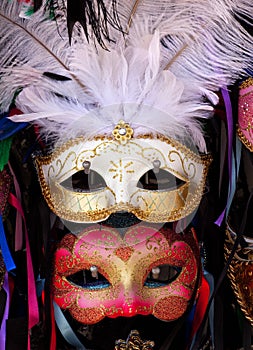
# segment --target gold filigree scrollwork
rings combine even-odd
[[[146,242],[146,246],[147,250],[153,250],[155,252],[164,245],[165,245],[165,243],[164,241],[162,245],[161,243],[163,240],[162,238],[154,237],[155,236],[148,238]]]
[[[188,163],[189,160],[187,156],[183,157],[182,156],[178,151],[172,150],[174,151],[170,151],[168,155],[168,158],[171,162],[175,162],[175,159],[173,159],[173,155],[176,155],[180,161],[182,169],[183,169],[184,173],[187,177],[187,179],[191,180],[192,179],[195,177],[196,173],[196,165],[192,162],[190,162]],[[192,167],[192,172],[191,170]]]
[[[55,165],[56,166],[51,165],[49,166],[48,171],[47,177],[50,178],[55,178],[59,177],[60,174],[62,177],[70,172],[71,172],[72,169],[68,169],[67,172],[63,173],[61,173],[69,159],[73,156],[73,160],[74,162],[77,157],[76,153],[73,151],[72,150],[66,157],[62,163],[62,161],[61,159],[57,159]]]
[[[136,330],[132,330],[129,335],[126,341],[125,341],[121,339],[116,341],[114,350],[150,350],[154,348],[155,344],[153,341],[143,341],[140,336],[139,332]]]

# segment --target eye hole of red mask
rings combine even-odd
[[[100,273],[98,272],[96,273],[96,277],[93,277],[91,271],[87,269],[83,270],[81,270],[77,272],[66,277],[67,280],[73,284],[79,287],[86,289],[94,290],[98,290],[102,288],[107,288],[111,286],[110,282]]]
[[[145,283],[144,281],[144,286],[150,288],[156,288],[168,285],[178,278],[183,268],[179,267],[173,266],[166,264],[161,265],[157,266],[151,270],[147,277]]]
[[[156,288],[168,285],[176,279],[179,275],[183,268],[173,266],[166,264],[157,266],[151,270],[146,279],[143,286],[150,288]],[[107,288],[111,286],[110,282],[101,273],[97,272],[96,277],[92,276],[92,272],[87,269],[85,270],[81,270],[77,272],[66,277],[69,282],[77,286],[85,289],[96,290]]]

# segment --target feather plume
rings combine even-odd
[[[59,84],[53,84],[52,79],[49,86],[49,79],[42,75],[46,71],[59,72],[57,73],[71,78],[76,82],[75,90],[79,84],[79,90],[83,88],[78,81],[78,78],[73,76],[68,67],[69,58],[71,51],[67,38],[66,24],[65,20],[55,22],[47,18],[47,14],[42,10],[31,16],[30,19],[25,19],[19,16],[23,5],[17,1],[2,1],[0,5],[0,26],[1,30],[0,45],[0,63],[1,69],[0,73],[1,85],[1,102],[0,100],[1,111],[6,111],[10,104],[16,91],[32,85],[44,85],[58,93],[62,93],[65,88]]]
[[[1,71],[3,84],[0,88],[0,97],[5,109],[10,102],[9,93],[13,94],[19,88],[23,88],[16,100],[17,105],[25,114],[12,117],[16,121],[31,121],[40,125],[45,135],[53,135],[60,142],[81,135],[88,137],[100,132],[104,134],[110,133],[117,122],[122,118],[134,127],[135,134],[145,132],[162,133],[170,137],[188,142],[190,139],[201,151],[205,151],[205,143],[199,120],[210,117],[213,110],[212,104],[217,103],[216,91],[233,83],[238,77],[242,76],[252,60],[252,38],[241,25],[237,18],[246,18],[249,23],[253,7],[249,0],[158,0],[154,2],[150,0],[134,1],[130,0],[118,2],[118,13],[122,26],[128,28],[128,36],[122,37],[116,28],[110,27],[110,36],[116,40],[110,43],[109,50],[104,50],[93,42],[88,43],[84,32],[78,29],[73,35],[73,44],[69,47],[65,15],[57,21],[61,35],[56,36],[55,23],[44,17],[43,13],[39,11],[29,19],[29,23],[20,23],[20,19],[13,21],[4,35],[11,33],[11,42],[1,39],[0,45],[7,41],[9,53],[3,48]],[[19,12],[15,5],[3,0],[0,15],[4,13],[7,6],[9,15]],[[61,81],[53,79],[54,75],[62,75],[69,79]],[[108,6],[112,3],[108,0],[104,2]],[[15,43],[15,38],[20,38],[19,42]]]

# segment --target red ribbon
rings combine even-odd
[[[191,338],[192,340],[195,334],[196,334],[203,320],[207,307],[210,295],[210,287],[203,275],[201,286],[199,290],[199,296],[197,301],[196,308],[193,321],[191,333]]]
[[[27,269],[28,287],[28,350],[30,350],[30,331],[39,321],[39,314],[37,296],[36,291],[36,287],[33,268],[31,254],[28,233],[24,213],[21,205],[17,198],[10,192],[9,199],[9,203],[21,214],[24,224],[26,244]]]

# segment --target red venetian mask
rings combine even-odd
[[[96,225],[86,229],[77,236],[69,233],[63,238],[55,254],[55,270],[53,281],[55,302],[63,309],[68,309],[72,316],[78,321],[85,324],[94,324],[106,317],[114,318],[120,316],[130,317],[138,314],[145,315],[152,314],[159,319],[166,321],[176,320],[183,315],[187,308],[189,302],[192,298],[198,282],[199,258],[198,246],[193,229],[185,233],[176,233],[168,228],[157,229],[153,226],[141,224],[128,228],[123,238],[115,228]]]

